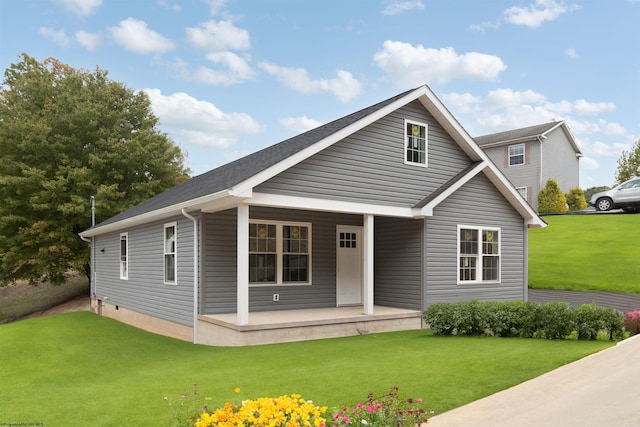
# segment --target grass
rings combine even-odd
[[[605,291],[640,294],[640,214],[606,215],[583,215],[549,216],[543,217],[550,225],[543,229],[529,230],[529,287],[536,288],[587,291]]]
[[[424,331],[411,331],[263,346],[234,348],[200,346],[149,333],[87,312],[79,312],[30,319],[0,326],[0,403],[0,423],[39,423],[70,426],[172,425],[172,417],[165,396],[177,403],[180,393],[193,394],[193,383],[198,382],[199,397],[210,397],[209,407],[226,401],[298,393],[317,404],[339,407],[365,400],[368,392],[383,393],[398,385],[402,396],[424,399],[430,409],[440,413],[502,390],[611,345],[609,341],[550,341],[546,340],[454,337],[435,337]],[[234,393],[235,386],[242,388],[239,394]]]

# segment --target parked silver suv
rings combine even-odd
[[[607,211],[616,208],[621,208],[626,211],[640,211],[640,177],[634,177],[629,180],[607,191],[594,194],[589,201],[589,205],[594,207],[599,211]]]

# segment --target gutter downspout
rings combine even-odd
[[[194,226],[193,236],[194,246],[194,252],[193,257],[194,261],[193,292],[193,343],[198,344],[198,306],[199,300],[198,296],[199,291],[198,286],[199,271],[198,254],[199,241],[198,236],[198,223],[196,218],[186,212],[186,208],[181,208],[182,215],[191,220]]]

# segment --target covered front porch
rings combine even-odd
[[[219,346],[236,346],[257,345],[351,336],[365,334],[417,329],[422,327],[421,311],[379,306],[373,306],[373,314],[364,314],[363,306],[255,312],[251,312],[246,320],[239,321],[236,313],[210,315],[198,315],[198,344]]]

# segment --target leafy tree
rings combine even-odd
[[[75,69],[52,58],[39,62],[23,53],[20,61],[5,70],[3,85],[0,89],[0,197],[3,202],[0,206],[0,284],[7,284],[23,278],[33,283],[43,280],[61,284],[70,270],[83,271],[89,276],[89,247],[78,236],[79,232],[90,227],[90,196],[95,195],[97,214],[104,220],[188,178],[181,149],[156,128],[158,120],[151,112],[149,99],[144,92],[137,92],[107,78],[107,72],[97,68],[93,73],[83,69]]]
[[[585,190],[584,192],[584,196],[586,201],[590,200],[592,196],[596,193],[610,190],[611,188],[607,186],[599,186],[595,187],[591,187]]]
[[[640,138],[629,151],[624,150],[618,160],[618,166],[616,172],[616,183],[619,184],[628,180],[632,177],[640,174]]]
[[[540,213],[563,212],[568,211],[566,199],[556,180],[552,179],[548,179],[546,183],[545,188],[539,191],[538,202],[539,203],[538,210]]]
[[[586,208],[587,204],[584,193],[582,189],[578,187],[573,187],[565,196],[568,207],[570,211],[578,211]]]

